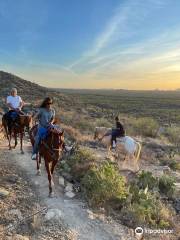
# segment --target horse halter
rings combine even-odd
[[[54,151],[60,151],[58,152],[62,151],[61,145],[62,147],[63,143],[63,142],[61,138],[63,134],[62,130],[61,132],[59,131],[51,131],[52,136],[51,139],[51,149]],[[58,139],[60,139],[60,142],[59,140],[57,144],[60,145],[59,148],[55,148],[53,145],[54,138],[54,134],[57,134],[58,135]]]

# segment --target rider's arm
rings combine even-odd
[[[18,97],[20,98],[19,109],[21,109],[23,107],[24,103],[21,98],[22,97]]]
[[[51,124],[53,124],[55,120],[55,111],[56,110],[52,109],[52,117],[50,121],[48,122]]]

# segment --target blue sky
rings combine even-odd
[[[80,88],[116,88],[139,89],[171,89],[180,88],[180,0],[174,0],[86,0],[0,0],[0,28],[1,32],[0,43],[0,69],[19,75],[24,78],[49,87]]]

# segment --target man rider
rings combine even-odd
[[[114,129],[112,129],[112,133],[111,144],[112,148],[115,148],[116,146],[116,138],[119,137],[125,137],[125,131],[123,126],[120,122],[118,116],[115,118],[116,124],[116,128]]]
[[[19,114],[23,114],[23,112],[21,110],[23,106],[23,102],[21,97],[17,95],[17,90],[16,88],[12,88],[9,96],[7,97],[6,101],[7,107],[8,105],[9,110],[6,114],[6,118],[8,123],[8,127],[10,131],[11,127],[12,122],[15,122],[18,118]]]

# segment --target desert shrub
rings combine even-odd
[[[160,177],[159,180],[159,187],[160,193],[164,194],[165,195],[170,198],[172,197],[175,190],[174,184],[175,182],[174,178],[171,177],[167,175],[164,175]]]
[[[111,128],[112,126],[112,124],[106,119],[104,118],[100,118],[96,120],[95,125],[100,127],[104,127]]]
[[[171,226],[170,225],[171,219],[171,215],[169,210],[161,201],[158,194],[150,191],[149,192],[147,188],[143,189],[139,189],[137,185],[132,184],[129,190],[128,200],[123,208],[120,213],[123,223],[130,227],[138,226],[141,225],[141,226],[146,225],[163,228]]]
[[[138,185],[140,189],[145,189],[146,187],[151,190],[156,187],[158,186],[158,182],[156,178],[152,175],[152,172],[148,172],[147,170],[147,172],[143,170],[138,176],[137,181],[137,185]]]
[[[68,165],[70,169],[70,173],[73,175],[74,179],[75,179],[80,182],[89,169],[93,167],[95,163],[95,158],[93,155],[92,151],[88,150],[84,148],[80,148],[78,147],[75,151],[73,155],[69,156],[66,162]]]
[[[75,122],[75,127],[82,131],[91,131],[91,133],[94,129],[94,124],[89,121],[90,120],[82,119],[78,119],[80,120]]]
[[[119,174],[118,170],[111,164],[107,162],[105,162],[99,167],[93,167],[93,168],[89,170],[82,180],[82,186],[85,198],[86,198],[91,206],[102,206],[108,201],[112,199],[125,199],[127,194],[126,192],[125,179],[121,176]]]
[[[166,130],[165,134],[170,142],[172,143],[177,147],[179,147],[180,141],[180,127],[172,126],[174,127],[168,127]]]
[[[136,134],[141,135],[147,137],[156,137],[157,132],[159,127],[159,125],[156,120],[152,118],[144,117],[145,118],[140,118],[134,121],[134,127]]]
[[[171,160],[168,165],[169,165],[170,168],[175,171],[177,170],[180,171],[180,162],[178,162],[175,160]]]

